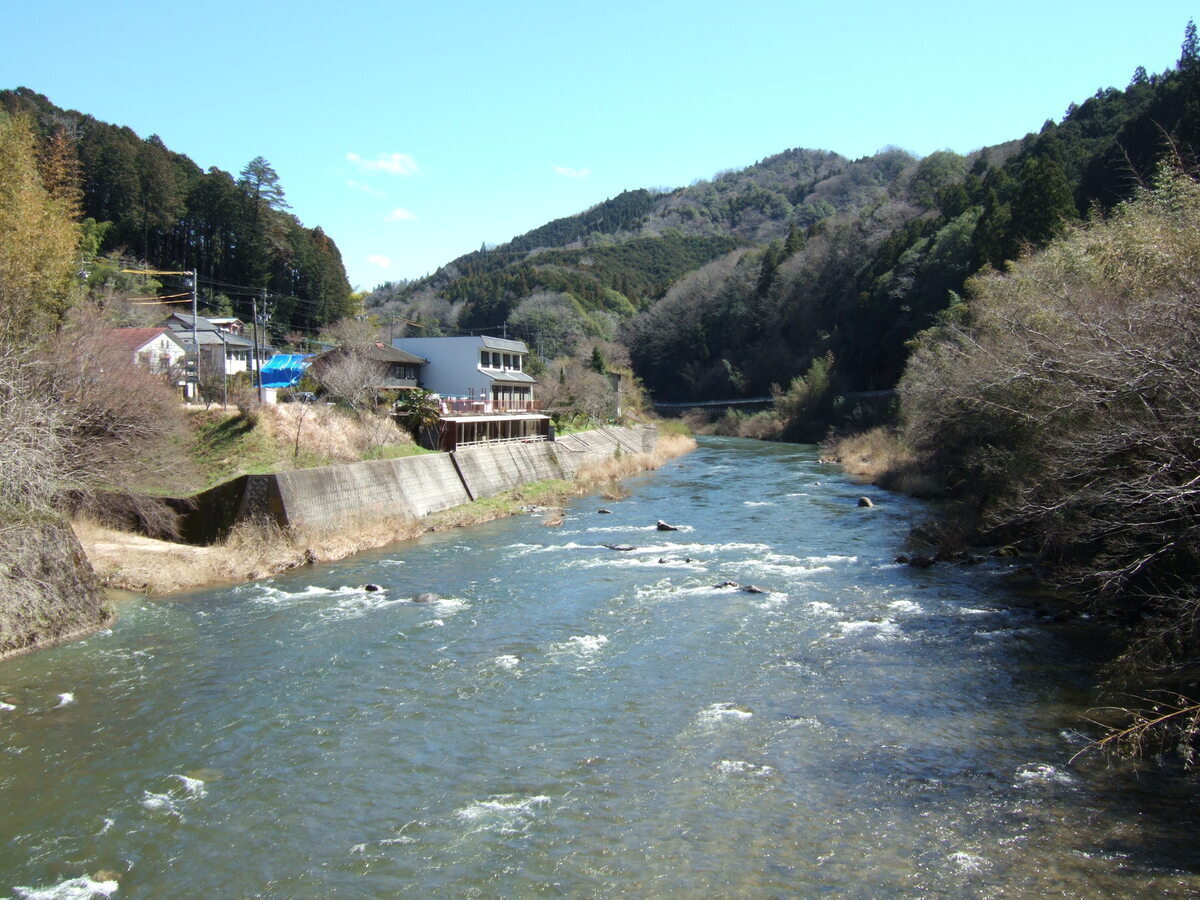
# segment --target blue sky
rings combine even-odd
[[[653,0],[462,2],[253,2],[14,0],[6,5],[0,43],[0,87],[30,87],[56,103],[161,139],[205,168],[216,166],[234,173],[259,154],[275,166],[294,211],[306,225],[323,227],[339,244],[352,285],[365,290],[389,280],[419,276],[484,243],[500,243],[551,219],[575,213],[631,187],[679,187],[793,147],[822,148],[856,158],[893,144],[920,155],[946,148],[962,152],[1021,136],[1104,86],[1125,87],[1137,64],[1158,72],[1174,65],[1193,4],[1173,0],[960,2],[812,3],[801,0]]]

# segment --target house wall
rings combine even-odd
[[[154,372],[161,372],[182,361],[186,353],[182,345],[165,334],[156,337],[138,349],[134,354],[134,363],[147,365]]]
[[[481,399],[489,398],[491,381],[479,369],[479,354],[483,344],[477,337],[440,337],[436,338],[399,338],[392,341],[394,347],[425,358],[430,361],[422,368],[421,378],[424,389],[446,396],[467,396],[471,394]]]

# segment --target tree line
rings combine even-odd
[[[356,310],[337,244],[319,227],[307,228],[289,210],[279,177],[266,159],[257,156],[236,177],[214,166],[204,171],[185,155],[171,151],[155,134],[144,140],[128,128],[104,123],[91,116],[58,108],[45,97],[24,88],[0,91],[0,111],[29,120],[37,141],[40,166],[48,188],[68,200],[71,214],[80,220],[93,258],[100,262],[86,271],[96,289],[105,278],[115,279],[123,260],[144,263],[155,269],[198,271],[205,299],[216,305],[232,301],[232,311],[248,317],[253,295],[271,294],[273,326],[280,336],[294,330],[309,333]]]
[[[1072,222],[1110,210],[1150,180],[1164,156],[1190,161],[1200,146],[1200,74],[1188,49],[1176,68],[1152,77],[1139,69],[1125,90],[1103,89],[1025,138],[963,156],[945,150],[920,159],[890,150],[875,168],[880,177],[866,202],[826,216],[787,238],[737,251],[675,282],[663,298],[625,324],[622,334],[639,375],[659,398],[684,400],[758,395],[788,388],[818,360],[830,359],[828,382],[835,393],[892,388],[903,373],[914,337],[960,303],[966,283],[976,272],[1003,268],[1021,255],[1058,237]],[[820,436],[830,420],[819,418],[783,429],[794,436]]]

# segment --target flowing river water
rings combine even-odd
[[[1087,742],[1080,730],[1102,641],[1087,625],[1047,623],[1013,588],[1014,561],[915,570],[893,561],[922,504],[852,484],[808,447],[705,438],[697,451],[629,482],[627,499],[578,498],[555,529],[533,514],[439,535],[256,583],[123,603],[115,627],[75,644],[0,663],[0,897],[55,897],[1099,897],[1200,895],[1197,781],[1158,768],[1067,762]],[[719,585],[728,580],[769,589],[758,595]],[[658,518],[683,526],[677,533],[656,531]],[[865,491],[878,505],[856,507]]]

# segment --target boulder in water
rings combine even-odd
[[[858,497],[857,506],[861,508],[870,508],[874,506],[873,501],[869,498],[865,496]]]
[[[660,519],[657,522],[656,526],[658,531],[678,531],[679,527],[671,525]]]
[[[363,585],[362,590],[369,592],[376,592],[384,590],[380,585],[372,583],[367,584]]]
[[[636,549],[634,546],[626,544],[603,544],[601,545],[613,551],[624,552],[632,551]]]

